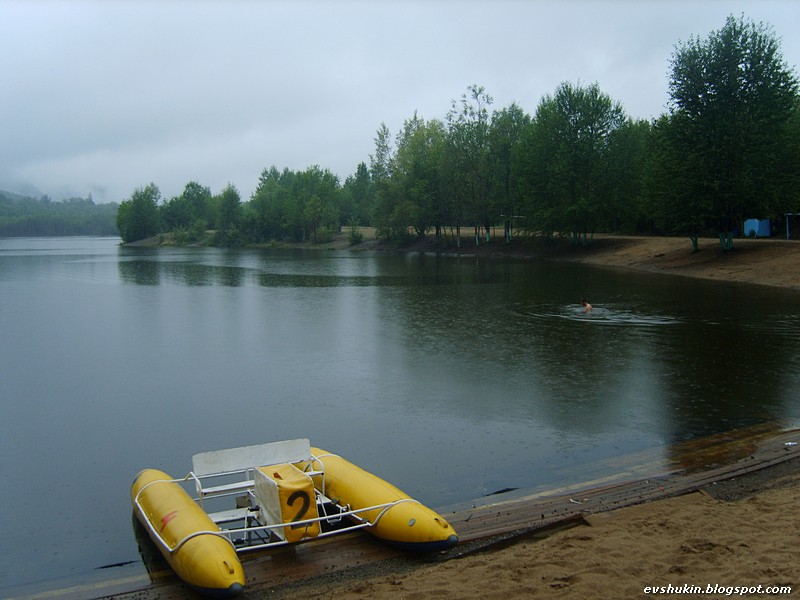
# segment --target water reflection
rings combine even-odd
[[[162,283],[171,283],[194,287],[201,286],[219,285],[229,287],[239,287],[243,285],[246,277],[246,270],[239,266],[228,264],[218,265],[198,263],[190,260],[180,260],[176,261],[164,260],[158,254],[153,254],[153,250],[132,252],[128,249],[125,253],[125,260],[118,261],[118,267],[120,280],[126,283],[138,285],[156,286]]]
[[[380,318],[386,322],[397,321],[405,341],[407,363],[424,382],[445,373],[447,380],[463,382],[455,394],[445,394],[438,402],[453,398],[452,411],[486,418],[502,394],[502,414],[546,424],[565,434],[596,434],[626,427],[641,434],[657,436],[667,444],[759,422],[780,420],[798,378],[790,369],[798,360],[797,329],[789,317],[759,317],[760,295],[770,293],[741,286],[730,286],[583,269],[569,265],[515,264],[463,259],[454,266],[460,285],[442,290],[424,284],[384,300]],[[439,281],[440,262],[419,260],[421,282]],[[600,298],[592,314],[584,314],[576,299],[587,286],[593,290],[593,298]],[[689,303],[675,303],[684,291]],[[778,341],[771,331],[783,333]]]
[[[181,262],[160,262],[156,264],[158,268],[158,279],[190,286],[204,286],[217,285],[229,287],[240,287],[244,281],[245,273],[242,268],[234,266],[201,265]]]
[[[218,285],[229,287],[240,287],[250,279],[260,286],[278,288],[306,288],[388,286],[408,283],[408,277],[386,275],[330,272],[313,268],[306,272],[296,272],[298,264],[306,260],[306,253],[289,251],[272,255],[263,253],[249,255],[245,250],[236,251],[213,249],[167,250],[168,254],[161,254],[158,248],[121,248],[120,253],[123,258],[118,264],[120,279],[126,283],[138,285],[158,285],[162,283],[172,283],[194,287]]]
[[[157,262],[137,260],[138,261],[130,261],[120,262],[118,265],[120,279],[125,282],[140,285],[158,285],[160,282],[160,274],[161,270]]]
[[[680,441],[765,421],[779,420],[784,412],[787,395],[787,361],[796,355],[796,346],[785,339],[776,339],[766,335],[754,335],[751,328],[713,323],[696,323],[682,329],[679,335],[670,337],[668,346],[662,353],[663,365],[661,379],[670,392],[659,408],[663,411],[663,419],[673,423],[671,441]]]

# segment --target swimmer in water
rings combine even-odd
[[[583,308],[584,313],[591,313],[592,311],[592,305],[585,299],[581,299],[581,304]]]

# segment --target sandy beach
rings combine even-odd
[[[246,592],[248,598],[288,598],[343,599],[386,598],[423,599],[431,597],[475,599],[492,598],[600,598],[621,599],[663,597],[680,593],[681,597],[798,597],[800,574],[797,545],[800,523],[797,518],[797,504],[800,499],[800,471],[795,464],[791,471],[760,485],[760,491],[726,492],[724,483],[717,485],[719,493],[699,492],[586,517],[582,524],[535,541],[522,540],[505,547],[431,565],[399,568],[396,572],[373,575],[357,571],[339,579],[324,579],[275,590]]]
[[[624,599],[674,596],[716,598],[733,597],[800,597],[800,552],[796,549],[800,534],[800,459],[793,459],[773,470],[709,486],[700,491],[617,510],[587,516],[579,525],[533,540],[525,539],[440,563],[426,564],[392,561],[377,568],[353,569],[337,576],[316,579],[281,588],[248,590],[247,598],[289,598],[346,599],[383,598],[423,599],[433,597],[469,599],[502,598],[595,598]],[[539,249],[532,255],[602,266],[800,290],[800,242],[777,240],[736,240],[733,252],[724,253],[715,239],[701,240],[699,252],[692,252],[689,239],[612,236],[597,236],[590,248],[560,247]],[[479,252],[494,254],[488,245]]]
[[[621,236],[600,235],[589,248],[567,248],[551,257],[557,260],[575,261],[594,265],[716,280],[782,287],[790,289],[800,290],[800,241],[779,239],[736,239],[732,251],[724,252],[716,239],[700,238],[698,251],[693,253],[689,238]]]

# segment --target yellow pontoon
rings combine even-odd
[[[209,596],[221,598],[235,597],[242,593],[245,581],[243,570],[234,547],[228,539],[220,535],[221,530],[184,490],[165,473],[154,469],[148,469],[139,473],[133,484],[132,491],[137,516],[177,575],[198,591]]]
[[[244,583],[244,573],[237,554],[286,544],[303,542],[361,528],[390,543],[414,551],[436,551],[450,548],[458,542],[458,536],[443,517],[410,497],[394,486],[338,456],[310,446],[307,438],[198,454],[194,455],[192,469],[186,477],[177,481],[161,471],[150,469],[140,472],[131,488],[134,512],[172,568],[189,585],[207,596],[225,598],[242,594]],[[184,489],[187,485],[192,487],[193,498]]]

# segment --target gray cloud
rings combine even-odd
[[[137,187],[155,181],[166,198],[177,194],[192,179],[219,191],[230,181],[247,200],[262,169],[273,164],[299,170],[316,163],[346,178],[373,150],[373,135],[382,121],[394,133],[415,110],[424,118],[444,118],[453,101],[473,82],[485,86],[498,110],[515,101],[532,114],[541,98],[563,81],[596,82],[635,118],[653,118],[666,110],[668,61],[676,42],[720,28],[729,13],[771,23],[783,41],[783,55],[792,66],[799,63],[800,45],[788,27],[800,21],[800,3],[784,0],[647,2],[642,0],[550,1],[301,1],[51,1],[0,0],[0,52],[4,89],[0,97],[0,187],[28,182],[52,196],[92,194],[97,201],[121,201]]]

